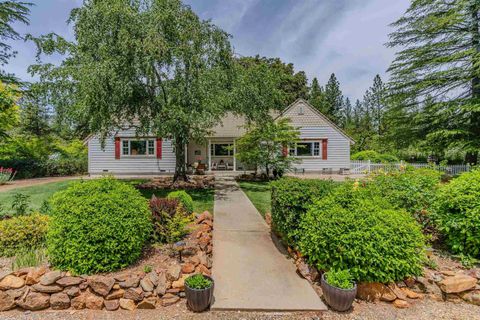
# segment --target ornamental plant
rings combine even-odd
[[[201,274],[195,274],[195,275],[188,277],[185,281],[186,286],[187,286],[192,289],[197,289],[197,290],[210,288],[211,287],[213,283],[212,281]]]
[[[325,273],[325,279],[328,284],[335,287],[342,289],[350,289],[354,288],[354,283],[353,278],[349,271],[350,270],[342,270],[334,271],[336,270],[331,270]]]
[[[187,213],[178,199],[157,198],[154,194],[150,201],[151,216],[153,224],[153,237],[154,241],[162,243],[174,243],[185,237],[189,233],[188,224],[192,222],[192,216]]]
[[[13,180],[16,174],[16,170],[15,172],[12,168],[8,168],[0,167],[0,185],[3,185]]]
[[[178,199],[180,203],[188,214],[189,214],[193,213],[194,207],[193,199],[192,198],[186,191],[182,190],[177,190],[179,191],[174,191],[170,192],[167,196],[167,199]]]
[[[148,202],[134,187],[110,177],[73,183],[66,190],[56,193],[52,198],[50,205],[51,222],[47,235],[47,250],[51,263],[59,269],[71,271],[77,274],[88,274],[100,272],[108,272],[124,268],[135,262],[140,256],[143,248],[151,233],[152,227]]]

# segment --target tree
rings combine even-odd
[[[325,87],[325,96],[324,101],[325,103],[323,107],[319,110],[337,124],[341,122],[342,114],[343,96],[342,92],[340,88],[340,84],[336,77],[334,73],[332,73]]]
[[[480,73],[478,66],[480,62],[480,2],[476,0],[460,0],[456,1],[436,0],[413,0],[403,17],[392,24],[396,29],[390,36],[389,46],[400,49],[389,69],[391,76],[390,86],[394,97],[399,101],[409,102],[401,104],[401,108],[407,111],[402,114],[415,114],[409,111],[423,106],[428,96],[435,101],[436,112],[443,114],[442,125],[432,129],[430,134],[441,135],[447,140],[446,148],[451,144],[461,143],[467,153],[465,159],[469,163],[477,163],[480,146]]]
[[[351,104],[350,100],[348,97],[344,100],[343,107],[343,114],[342,119],[343,117],[343,122],[342,126],[346,129],[351,127],[353,123],[353,108]]]
[[[12,129],[18,122],[18,118],[19,108],[17,104],[19,97],[18,90],[14,86],[5,84],[0,81],[0,138],[5,139],[8,135],[8,131]]]
[[[176,158],[175,180],[186,179],[185,146],[190,140],[203,138],[224,113],[229,103],[228,91],[231,87],[233,72],[233,55],[227,34],[210,22],[200,20],[191,9],[179,0],[97,1],[87,0],[82,7],[72,11],[70,21],[74,24],[75,42],[70,43],[54,34],[45,35],[35,40],[40,54],[60,52],[68,55],[59,66],[41,64],[30,67],[33,72],[39,74],[47,100],[59,110],[68,114],[70,118],[83,125],[91,132],[99,134],[102,139],[127,123],[135,125],[138,134],[152,134],[173,139]]]
[[[30,91],[24,91],[24,95],[20,101],[20,124],[19,128],[22,133],[29,135],[33,135],[39,137],[44,136],[48,134],[52,131],[49,122],[51,117],[47,109],[37,97],[34,92]]]
[[[15,56],[16,52],[12,50],[11,46],[4,41],[9,40],[18,40],[24,38],[13,28],[12,24],[16,22],[20,22],[25,24],[29,24],[28,15],[30,12],[29,6],[31,6],[31,3],[25,2],[21,2],[14,0],[9,1],[1,1],[0,4],[0,65],[4,66],[8,63],[9,59]],[[17,80],[12,74],[7,74],[4,70],[0,70],[0,81],[7,83],[17,82]]]
[[[385,131],[384,113],[386,112],[387,94],[386,88],[383,83],[380,76],[377,74],[374,79],[372,87],[369,88],[365,94],[364,99],[364,104],[369,111],[372,123],[372,127],[378,135],[382,135]]]
[[[292,127],[288,118],[282,118],[276,121],[267,121],[261,124],[254,124],[249,126],[245,135],[237,140],[236,146],[237,152],[237,157],[241,162],[256,168],[260,167],[265,169],[268,178],[272,170],[281,174],[289,170],[296,159],[285,154],[285,148],[296,143],[299,139],[300,135],[299,131]]]
[[[317,110],[322,111],[322,109],[325,105],[325,95],[323,87],[320,86],[317,77],[313,78],[312,83],[309,89],[309,93],[308,98],[310,104],[317,109]]]

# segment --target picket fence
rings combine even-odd
[[[366,161],[352,160],[350,169],[351,173],[369,173],[381,171],[387,172],[391,171],[398,170],[407,166],[412,166],[416,168],[424,168],[429,167],[448,174],[453,175],[457,175],[461,173],[470,171],[471,167],[469,164],[463,165],[445,165],[447,166],[437,165],[433,166],[428,163],[410,163],[402,161],[397,163],[373,163],[370,161]]]

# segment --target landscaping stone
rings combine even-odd
[[[206,220],[213,220],[213,218],[211,214],[207,211],[205,211],[197,217],[196,222],[198,224],[199,224]]]
[[[383,301],[388,302],[392,302],[397,299],[397,296],[391,290],[387,290],[381,295],[380,300]]]
[[[15,301],[14,297],[13,297],[6,292],[2,291],[0,291],[0,311],[7,311],[14,308],[15,306]]]
[[[316,281],[318,279],[319,275],[318,271],[313,267],[309,266],[303,259],[298,259],[296,264],[297,268],[297,272],[304,278],[312,282]],[[206,266],[207,262],[203,264]]]
[[[191,273],[195,271],[195,265],[191,263],[187,263],[183,265],[181,269],[181,272],[186,274]]]
[[[146,276],[140,281],[140,285],[143,290],[143,291],[147,292],[151,292],[153,291],[155,287],[153,283],[150,279],[150,278]]]
[[[120,306],[119,301],[119,299],[114,299],[116,300],[105,300],[104,303],[105,309],[108,311],[113,311],[117,310]]]
[[[357,298],[363,300],[371,302],[379,300],[382,296],[382,295],[391,291],[388,287],[381,283],[375,282],[362,282],[357,284]]]
[[[470,291],[461,293],[459,294],[462,299],[468,303],[480,306],[480,290],[473,290],[475,291]]]
[[[156,299],[154,298],[143,299],[137,306],[137,309],[155,309],[156,307]]]
[[[139,285],[140,279],[136,276],[130,276],[124,281],[119,283],[119,286],[124,289],[127,289],[132,287],[136,287]]]
[[[161,300],[162,304],[164,307],[172,305],[176,303],[180,300],[180,299],[181,298],[176,295],[170,293],[166,293],[162,298]]]
[[[101,310],[103,307],[103,301],[104,301],[102,297],[93,294],[89,294],[86,298],[85,301],[85,305],[87,309],[96,310]]]
[[[68,296],[72,297],[76,297],[80,295],[80,289],[78,287],[74,286],[70,287],[68,287],[64,289],[64,291]]]
[[[32,286],[32,288],[36,291],[44,293],[55,293],[63,291],[63,289],[61,286],[57,285],[43,285],[40,283],[38,283]]]
[[[119,305],[122,309],[131,311],[135,310],[136,306],[134,301],[130,299],[125,299],[123,298],[119,300]]]
[[[155,271],[151,271],[151,272],[147,274],[147,276],[150,280],[154,286],[157,286],[159,281],[159,277],[157,273]]]
[[[59,286],[66,287],[71,286],[78,285],[83,282],[84,282],[84,279],[80,277],[76,277],[68,276],[66,277],[61,278],[55,282],[57,283],[55,284],[61,285]]]
[[[177,288],[181,290],[183,290],[185,286],[185,279],[189,277],[190,276],[186,274],[181,277],[181,278],[176,281],[173,281],[172,284],[172,288]]]
[[[0,281],[2,280],[7,276],[13,273],[10,271],[0,271]]]
[[[119,290],[114,290],[104,298],[107,300],[114,300],[122,298],[124,296],[125,290],[123,289],[117,289]]]
[[[410,305],[407,301],[400,299],[395,299],[397,300],[393,301],[393,305],[397,308],[401,308],[402,309],[410,307]]]
[[[33,267],[24,267],[26,268],[22,268],[14,272],[13,271],[13,275],[18,276],[16,277],[21,277],[28,274],[32,269],[33,271]]]
[[[463,275],[459,274],[452,277],[448,277],[438,283],[441,290],[446,293],[457,293],[473,289],[477,283],[477,279],[473,277],[467,275]]]
[[[15,299],[22,297],[28,289],[28,287],[26,286],[23,287],[18,289],[13,289],[5,291],[6,293]]]
[[[398,299],[405,300],[406,300],[407,297],[405,293],[394,283],[390,283],[389,285],[388,283],[388,288],[396,295]]]
[[[405,295],[407,298],[412,299],[420,299],[424,297],[422,295],[411,290],[407,288],[401,288],[401,290]]]
[[[26,310],[34,311],[41,310],[48,308],[50,305],[50,295],[43,293],[33,292],[29,292],[24,299],[17,300],[16,302],[17,306],[18,306]]]
[[[197,272],[207,276],[211,276],[211,271],[207,267],[202,264],[201,264],[197,266],[196,269]]]
[[[404,280],[405,285],[409,288],[411,288],[415,286],[416,281],[413,277],[409,277]]]
[[[106,296],[110,292],[112,288],[115,283],[114,279],[110,277],[100,276],[94,276],[89,279],[89,285],[94,292],[102,296]]]
[[[44,267],[37,267],[39,268],[34,268],[30,270],[26,277],[25,281],[26,285],[32,285],[37,283],[40,282],[40,278],[46,273],[47,269]]]
[[[18,289],[19,288],[23,287],[25,285],[25,281],[21,278],[10,274],[6,276],[0,281],[0,290]]]
[[[71,304],[72,308],[77,309],[77,310],[84,309],[86,305],[86,293],[83,293],[76,297],[71,300]]]
[[[70,300],[69,296],[65,293],[63,292],[59,292],[61,293],[56,293],[51,295],[50,300],[50,307],[55,310],[61,310],[68,309],[70,306]]]
[[[159,278],[157,286],[155,290],[155,293],[160,296],[163,296],[166,292],[167,288],[168,290],[169,285],[168,285],[165,273],[161,273],[159,276]]]
[[[454,276],[456,275],[455,271],[449,270],[442,270],[440,271],[443,275],[448,276]]]
[[[124,298],[127,299],[133,300],[139,302],[137,301],[141,301],[143,298],[143,292],[141,288],[130,288],[126,290],[124,294]]]
[[[180,265],[176,264],[172,265],[168,268],[166,273],[166,277],[168,281],[174,281],[178,280],[181,274],[181,269]]]
[[[40,277],[40,284],[47,286],[53,284],[62,277],[62,275],[61,271],[55,270],[57,271],[51,271],[46,273]]]

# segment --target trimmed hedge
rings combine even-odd
[[[87,274],[113,271],[128,266],[137,260],[141,255],[143,246],[150,236],[152,231],[152,226],[148,202],[134,187],[109,177],[74,183],[65,190],[57,193],[51,199],[51,221],[49,230],[47,234],[47,248],[50,262],[58,268],[80,274]]]
[[[306,212],[308,208],[313,202],[314,199],[324,197],[334,189],[336,185],[333,181],[328,180],[300,179],[296,178],[286,177],[271,183],[272,189],[272,224],[275,230],[282,238],[286,244],[295,248],[299,237],[299,226],[301,218]]]
[[[300,224],[301,228],[297,235],[300,237],[299,246],[300,251],[311,264],[322,270],[349,270],[353,278],[357,281],[379,282],[386,283],[392,281],[402,280],[409,276],[420,275],[422,271],[422,264],[425,258],[423,251],[425,243],[420,226],[411,215],[402,210],[396,209],[384,198],[374,195],[366,188],[350,183],[346,183],[330,194],[317,200],[303,217]]]
[[[32,250],[44,244],[48,226],[49,217],[38,213],[34,213],[29,215],[20,216],[3,220],[0,220],[0,256],[12,256],[25,249]]]
[[[192,213],[194,209],[194,205],[192,197],[185,191],[183,190],[177,190],[179,191],[174,191],[170,192],[167,196],[167,199],[178,199],[181,204],[185,210],[188,214]]]
[[[373,150],[365,150],[356,153],[351,156],[352,161],[353,160],[357,160],[364,161],[369,160],[373,162],[374,163],[385,163],[398,162],[399,160],[396,156],[389,154],[383,154]]]
[[[462,174],[441,188],[435,205],[434,218],[439,230],[441,231],[445,238],[446,243],[453,253],[466,255],[471,257],[480,258],[480,169]]]

